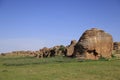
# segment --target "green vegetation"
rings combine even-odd
[[[61,45],[59,49],[59,50],[64,51],[65,50],[65,46]]]
[[[20,57],[0,56],[0,80],[120,80],[120,60],[118,59],[104,60],[104,59],[96,61],[88,60],[83,61],[75,59],[66,58],[62,57],[56,57],[50,58],[38,59],[31,57]]]

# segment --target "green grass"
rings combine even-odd
[[[0,57],[0,80],[120,80],[120,60],[112,59],[108,61],[109,60],[104,60],[94,61],[90,60],[84,61],[79,61],[75,59],[73,59],[61,57],[50,58],[38,59],[31,57],[11,57],[3,56],[5,57]]]

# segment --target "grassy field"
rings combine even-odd
[[[50,58],[38,59],[30,57],[9,57],[4,56],[0,57],[0,80],[120,80],[120,60],[114,60],[116,59],[108,60],[91,61],[89,60],[85,61],[81,61],[74,59],[72,59],[61,57]]]

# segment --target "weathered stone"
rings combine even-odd
[[[50,57],[50,49],[46,47],[42,48],[44,49],[40,49],[40,51],[43,55],[43,57]]]
[[[65,52],[66,47],[62,45],[58,46],[54,46],[53,49],[55,53],[55,56],[63,56]]]
[[[112,49],[116,50],[120,50],[120,42],[114,42],[114,48]]]
[[[35,52],[36,56],[34,56],[38,58],[49,57],[62,56],[64,54],[65,48],[62,44],[61,46],[55,46],[51,48],[43,47],[45,48],[40,49],[40,50]]]
[[[84,32],[75,46],[74,54],[72,55],[76,56],[83,57],[86,59],[99,59],[100,57],[109,58],[110,58],[112,53],[113,47],[113,40],[111,35],[107,33],[102,30],[96,29],[97,28],[93,28],[89,30],[87,30]]]
[[[77,41],[76,40],[72,40],[70,45],[67,46],[66,51],[66,56],[72,56],[74,51],[74,46],[76,45]]]
[[[112,45],[114,45],[112,53],[113,56],[118,57],[120,58],[120,42],[114,42],[114,44]]]

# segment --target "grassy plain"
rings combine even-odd
[[[120,80],[120,60],[113,59],[109,60],[103,60],[93,61],[89,60],[85,61],[81,61],[74,59],[66,58],[62,57],[46,58],[42,59],[38,59],[31,57],[20,57],[0,56],[0,80]]]

